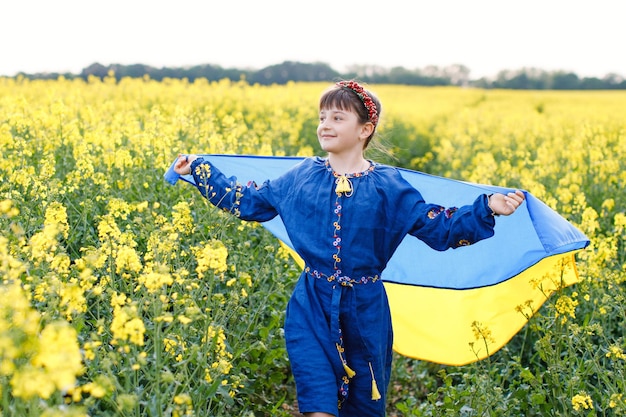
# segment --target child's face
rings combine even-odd
[[[318,139],[322,149],[327,152],[340,154],[348,152],[363,151],[364,139],[368,137],[365,134],[365,126],[359,123],[357,115],[352,111],[335,108],[321,110],[319,116],[319,124],[317,130]]]

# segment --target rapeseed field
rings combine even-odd
[[[274,155],[320,155],[316,137],[317,101],[327,83],[295,83],[265,87],[242,82],[132,79],[106,79],[40,81],[0,78],[0,409],[3,416],[293,416],[295,392],[282,336],[283,312],[299,270],[287,252],[259,225],[243,222],[212,208],[192,187],[168,185],[162,176],[178,153],[212,153]],[[626,91],[516,91],[371,85],[383,104],[379,140],[369,156],[378,161],[456,179],[526,189],[557,211],[592,239],[590,247],[576,255],[582,282],[554,294],[505,348],[483,361],[457,368],[396,357],[387,414],[394,416],[626,416],[626,192]]]

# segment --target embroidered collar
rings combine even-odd
[[[352,178],[359,177],[367,175],[375,169],[375,163],[367,159],[369,166],[363,171],[354,173],[350,173],[340,174],[334,171],[330,164],[328,159],[323,160],[325,168],[336,177],[341,177]]]

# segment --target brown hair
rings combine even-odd
[[[356,92],[350,88],[334,85],[325,91],[320,98],[319,111],[327,109],[336,108],[345,111],[350,111],[356,114],[360,123],[364,124],[370,121],[368,110],[362,100]],[[375,105],[379,118],[382,110],[380,102],[377,97],[367,90],[366,91],[367,95],[371,98]],[[366,140],[364,146],[364,150],[368,146],[376,131],[377,123],[373,123],[374,127],[371,134]]]

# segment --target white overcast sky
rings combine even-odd
[[[387,68],[401,66],[410,69],[461,64],[470,68],[470,78],[495,76],[499,70],[532,67],[550,71],[559,70],[572,71],[581,76],[603,76],[610,72],[626,76],[626,0],[427,0],[221,0],[104,0],[0,0],[0,75],[12,76],[19,72],[78,72],[95,61],[104,65],[141,63],[157,67],[179,67],[202,64],[212,64],[226,67],[258,69],[285,61],[324,62],[341,72],[351,65],[375,65]]]

